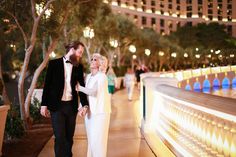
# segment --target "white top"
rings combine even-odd
[[[67,59],[64,57],[63,56],[64,72],[64,76],[65,80],[64,85],[63,95],[61,99],[63,101],[68,101],[72,100],[72,91],[70,81],[71,83],[71,77],[73,65],[70,63],[66,63]]]
[[[92,76],[90,72],[86,78],[86,83],[85,88],[81,86],[79,88],[80,91],[88,95],[90,110],[92,114],[111,113],[111,102],[108,90],[108,82],[107,77],[104,73],[100,72],[99,72],[93,76]]]

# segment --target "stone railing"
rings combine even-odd
[[[221,156],[236,157],[236,99],[221,97],[207,94],[188,91],[180,88],[180,84],[185,80],[191,80],[193,76],[195,80],[198,77],[209,75],[215,76],[216,74],[221,77],[230,76],[231,80],[235,77],[236,66],[230,66],[230,68],[226,67],[225,68],[219,67],[212,70],[211,68],[211,73],[207,74],[202,70],[197,76],[196,71],[201,71],[198,69],[191,71],[191,77],[187,76],[186,73],[190,74],[190,72],[183,71],[179,72],[161,73],[148,73],[141,75],[140,102],[140,117],[142,130],[144,131],[145,137],[150,145],[154,147],[158,144],[151,145],[154,139],[164,142],[165,147],[169,148],[175,156],[184,156],[188,157],[195,156]],[[153,148],[159,156],[171,156],[158,152],[163,151],[163,149]],[[153,136],[148,138],[147,134],[151,134]]]
[[[10,107],[9,105],[2,105],[4,106],[0,106],[0,156],[2,156],[2,146],[4,134],[6,119],[8,111]]]

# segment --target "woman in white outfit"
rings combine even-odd
[[[135,84],[135,75],[130,67],[129,69],[128,67],[127,72],[124,77],[124,86],[126,87],[128,96],[128,100],[131,101],[132,99],[134,86]]]
[[[89,103],[89,110],[85,117],[85,121],[88,143],[88,148],[87,157],[106,157],[107,151],[107,146],[109,126],[110,121],[111,105],[109,97],[108,88],[108,83],[106,74],[104,72],[104,67],[106,70],[106,66],[107,62],[103,60],[107,58],[105,58],[99,54],[93,54],[90,65],[91,73],[89,74],[88,75],[86,79],[86,83],[85,87],[84,87],[77,85],[77,90],[78,90],[88,95]]]

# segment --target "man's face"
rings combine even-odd
[[[73,65],[77,65],[79,61],[79,60],[82,56],[83,55],[84,47],[80,45],[79,46],[75,51],[74,49],[73,53],[70,57],[70,61],[71,61]]]
[[[84,47],[80,45],[79,46],[74,52],[74,53],[77,58],[81,58],[83,54],[84,50]]]

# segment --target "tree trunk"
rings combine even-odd
[[[10,105],[10,101],[6,91],[5,83],[4,82],[2,72],[2,56],[0,52],[0,76],[2,87],[3,88],[2,91],[2,96],[4,104]]]
[[[58,41],[58,39],[55,39],[50,45],[44,59],[43,60],[43,61],[40,65],[36,70],[34,74],[33,79],[30,86],[28,93],[26,97],[25,104],[24,103],[25,109],[25,115],[28,122],[30,122],[30,115],[29,110],[31,103],[31,98],[34,90],[36,86],[37,81],[40,74],[46,66],[49,60],[49,55],[55,48]]]

